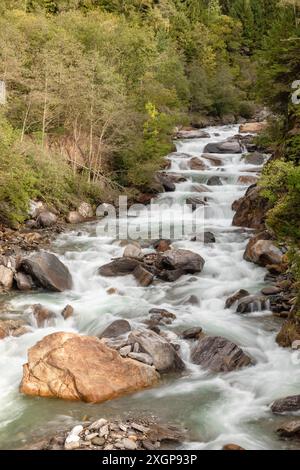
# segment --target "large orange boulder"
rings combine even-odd
[[[149,387],[158,382],[159,375],[154,368],[132,359],[126,359],[121,357],[118,352],[109,348],[100,340],[95,337],[83,336],[72,333],[58,332],[45,337],[31,348],[28,353],[28,363],[23,366],[23,376],[19,391],[25,394],[36,396],[61,398],[69,400],[81,400],[87,402],[98,403]]]

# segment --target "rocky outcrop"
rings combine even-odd
[[[238,154],[242,153],[243,150],[241,145],[240,145],[239,141],[235,140],[231,140],[231,141],[218,142],[214,143],[210,143],[206,145],[203,152],[205,153],[222,154]]]
[[[192,362],[214,372],[228,372],[253,364],[252,359],[247,355],[237,345],[226,339],[221,337],[217,337],[205,336],[197,341],[196,345],[192,348],[191,355]]]
[[[267,122],[265,121],[261,122],[253,122],[242,124],[239,129],[239,132],[242,133],[253,133],[255,134],[263,132],[266,128],[267,126]]]
[[[20,270],[30,275],[34,280],[37,285],[49,290],[54,291],[61,292],[72,288],[72,277],[67,267],[53,254],[46,252],[38,252],[22,259],[20,265]]]
[[[234,214],[232,225],[237,226],[250,228],[257,229],[264,229],[265,223],[266,214],[269,208],[269,201],[260,195],[260,188],[256,186],[250,186],[246,192],[245,196],[238,200],[233,203],[232,209],[236,211],[235,216]]]
[[[101,341],[95,337],[83,336],[77,334],[60,332],[46,336],[28,351],[28,363],[23,366],[23,376],[20,389],[23,394],[45,397],[53,397],[71,400],[79,400],[87,402],[99,403],[108,400],[152,386],[158,382],[159,376],[154,368],[133,360],[122,358],[117,351],[110,349]]]
[[[276,400],[275,400],[271,406],[271,408],[272,412],[276,414],[287,413],[291,413],[300,411],[300,395],[296,395],[294,396],[290,396]]]

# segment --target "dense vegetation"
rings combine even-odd
[[[299,42],[289,39],[297,33],[294,3],[276,0],[3,0],[0,6],[0,79],[6,82],[8,104],[0,107],[0,182],[0,209],[2,216],[14,222],[24,220],[29,199],[37,196],[62,209],[76,204],[78,198],[84,197],[96,202],[125,187],[144,190],[151,186],[153,173],[161,163],[161,157],[171,149],[171,135],[175,124],[191,123],[200,125],[212,119],[232,122],[240,117],[251,118],[259,95],[285,119],[291,80],[297,78],[299,63]],[[299,138],[292,136],[287,147],[296,160]],[[259,92],[255,87],[258,76],[260,84]]]

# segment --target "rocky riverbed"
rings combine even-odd
[[[2,419],[4,424],[0,430],[0,447],[6,448],[32,445],[38,430],[48,427],[48,434],[38,448],[138,449],[157,448],[169,440],[187,448],[216,449],[297,448],[299,425],[293,414],[299,412],[299,370],[296,356],[299,345],[297,331],[291,327],[294,295],[293,280],[287,271],[286,248],[277,244],[265,227],[265,218],[269,203],[260,196],[256,181],[270,155],[255,146],[251,132],[260,132],[263,123],[249,123],[243,127],[229,126],[199,130],[181,130],[177,135],[177,151],[167,157],[166,169],[156,177],[162,192],[155,200],[164,205],[163,225],[172,214],[173,203],[188,202],[194,211],[204,207],[205,223],[204,232],[179,239],[127,240],[117,241],[98,232],[91,208],[84,204],[66,218],[70,224],[87,221],[79,228],[61,234],[51,243],[44,241],[53,230],[59,230],[56,216],[36,203],[24,233],[10,233],[2,247],[0,281],[10,297],[4,295],[0,322],[2,386]],[[85,413],[104,425],[95,429],[92,420],[78,424]],[[165,433],[175,425],[177,438],[167,439]],[[167,426],[149,418],[154,412],[163,418]],[[134,223],[145,220],[147,207],[134,219]],[[144,418],[127,416],[133,409],[142,412]],[[153,437],[154,429],[163,429],[161,437]],[[279,345],[292,347],[293,353],[275,343],[276,334]],[[281,412],[290,413],[290,420],[281,418]],[[6,361],[12,362],[11,370],[6,369]],[[34,251],[41,242],[44,250]],[[9,237],[16,237],[10,247]]]

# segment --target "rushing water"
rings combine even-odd
[[[224,310],[225,299],[237,289],[244,288],[255,294],[264,284],[265,270],[243,260],[243,254],[250,232],[232,227],[232,202],[244,194],[247,186],[237,184],[238,176],[251,174],[251,165],[245,165],[240,155],[220,155],[223,165],[202,172],[189,170],[188,157],[171,156],[171,171],[180,173],[187,177],[189,181],[178,184],[174,193],[164,193],[159,197],[181,201],[188,195],[199,195],[193,191],[195,182],[205,184],[210,176],[217,175],[222,178],[223,186],[208,186],[205,228],[215,234],[217,243],[204,245],[187,239],[175,242],[174,247],[189,249],[201,254],[206,262],[203,273],[184,276],[174,283],[159,282],[145,288],[139,286],[132,276],[109,278],[100,277],[96,272],[98,267],[121,255],[123,250],[116,241],[96,235],[96,224],[87,224],[61,235],[51,248],[70,269],[75,284],[72,291],[61,293],[33,293],[17,295],[10,300],[12,310],[23,312],[34,303],[42,303],[57,314],[55,327],[35,328],[32,318],[33,331],[19,338],[8,337],[0,342],[0,449],[16,448],[87,417],[142,415],[156,415],[167,421],[183,424],[190,432],[190,441],[183,447],[194,449],[220,449],[224,444],[233,442],[249,449],[270,449],[291,448],[292,444],[278,439],[274,431],[284,418],[273,416],[268,406],[274,399],[299,392],[300,368],[288,350],[280,349],[275,342],[275,334],[279,327],[278,322],[268,311],[239,315],[233,309]],[[118,318],[127,318],[134,324],[146,318],[152,307],[163,307],[175,313],[178,319],[168,328],[177,333],[191,326],[201,326],[209,334],[223,336],[237,343],[257,361],[255,366],[225,374],[212,374],[189,362],[189,349],[187,343],[181,341],[181,351],[188,368],[183,376],[163,377],[159,387],[98,405],[51,399],[24,397],[17,391],[22,375],[22,366],[26,361],[28,349],[44,336],[55,331],[74,331],[86,334],[97,334],[110,322]],[[207,142],[220,141],[237,134],[237,126],[207,128],[211,139],[194,139],[177,143],[177,150],[191,156],[200,156]],[[75,316],[65,321],[60,317],[61,310],[68,303],[75,308]],[[106,292],[109,287],[117,288],[118,293],[110,295]]]

